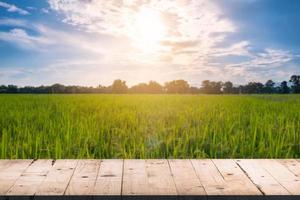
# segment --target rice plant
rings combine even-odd
[[[247,95],[241,96],[227,95],[118,95],[0,95],[0,158],[139,158],[300,158],[300,95]]]

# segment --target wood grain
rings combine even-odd
[[[113,160],[102,160],[99,171],[94,188],[92,194],[97,195],[121,195],[122,180],[123,170],[123,160],[115,160],[111,159]]]
[[[36,192],[39,186],[46,177],[48,173],[52,167],[52,160],[37,160],[32,163],[20,176],[13,185],[8,192],[7,195],[34,195]]]
[[[0,195],[24,195],[29,197],[33,196],[48,195],[113,195],[117,198],[130,195],[212,195],[300,195],[300,160],[294,159],[193,159],[153,159],[145,160],[141,159],[131,160],[116,159],[96,160],[70,160],[0,160]]]
[[[8,160],[10,161],[5,160],[1,160],[0,163],[1,163],[0,176],[0,195],[5,195],[14,184],[16,181],[21,175],[30,165],[33,161],[34,160]]]
[[[49,172],[47,176],[42,183],[39,188],[36,194],[37,195],[61,195],[65,194],[66,189],[74,172],[78,162],[78,160],[57,160],[54,164],[52,168]]]

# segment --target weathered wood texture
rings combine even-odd
[[[105,160],[0,160],[0,195],[26,195],[30,196],[49,195],[116,195],[120,196],[133,195],[300,195],[300,160],[292,159],[278,160],[258,159],[260,160],[250,159],[206,159],[200,160],[178,159],[136,160],[109,159]]]

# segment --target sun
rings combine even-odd
[[[143,7],[144,8],[140,8],[139,12],[136,14],[134,23],[135,33],[135,39],[138,47],[145,52],[151,52],[155,51],[159,48],[160,44],[160,41],[164,38],[166,33],[166,29],[164,24],[161,18],[161,16],[160,12],[156,10],[151,8]]]

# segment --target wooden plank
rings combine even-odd
[[[196,160],[192,159],[191,162],[199,179],[205,190],[208,195],[226,195],[231,194],[230,188],[226,183],[226,182],[213,162],[209,159]]]
[[[102,160],[99,171],[95,186],[93,190],[92,194],[97,195],[121,195],[122,180],[123,168],[123,160],[119,160],[110,159],[106,160]]]
[[[287,168],[276,160],[272,160],[262,159],[264,160],[259,160],[259,162],[275,179],[292,194],[295,195],[300,195],[300,178],[298,177],[294,174]]]
[[[7,193],[7,195],[34,195],[38,187],[45,178],[52,167],[52,160],[37,160],[32,163],[21,175]]]
[[[159,195],[176,194],[185,195],[201,195],[206,194],[194,170],[190,160],[169,160],[169,164],[167,160],[125,160],[124,163],[123,191],[122,195],[144,195],[148,194]]]
[[[167,160],[163,159],[159,160],[153,160],[155,159],[151,160],[146,160],[146,168],[148,181],[149,191],[149,195],[177,195],[177,192],[175,184],[171,173],[169,164]]]
[[[75,169],[78,162],[77,160],[57,160],[50,171],[49,172],[46,178],[42,183],[39,188],[36,194],[37,195],[62,195],[64,194],[67,187],[73,174]]]
[[[186,159],[170,159],[172,160],[168,160],[176,187],[179,195],[205,195],[206,193],[199,179],[196,174],[192,164],[190,160]]]
[[[255,185],[247,176],[235,162],[234,160],[230,159],[214,159],[213,161],[216,166],[223,177],[227,184],[231,189],[232,195],[263,195]]]
[[[72,177],[66,192],[67,195],[88,195],[92,193],[98,173],[100,165],[101,160],[79,160],[75,171]]]
[[[12,187],[15,182],[26,169],[32,162],[34,160],[10,160],[7,162],[6,160],[3,164],[1,168],[0,175],[0,195],[2,195],[6,194],[8,190]]]
[[[124,163],[123,194],[124,195],[177,195],[176,187],[170,170],[169,164],[167,160],[125,160]]]
[[[4,169],[9,167],[10,161],[11,160],[5,159],[0,159],[0,171]]]
[[[300,177],[300,164],[299,160],[293,159],[282,159],[277,161],[279,161],[279,162],[292,172],[295,176]]]
[[[140,160],[136,159],[138,160],[124,160],[124,167],[122,195],[145,195],[149,194],[149,187],[147,174],[146,169],[146,161],[144,160]]]
[[[240,159],[236,161],[239,166],[245,171],[248,176],[257,187],[266,195],[289,195],[290,193],[279,183],[259,164],[259,160],[249,159]]]
[[[208,195],[238,195],[236,194],[245,195],[261,195],[260,191],[256,187],[247,177],[243,172],[233,160],[191,160],[196,172],[197,176],[199,177],[200,181]]]

